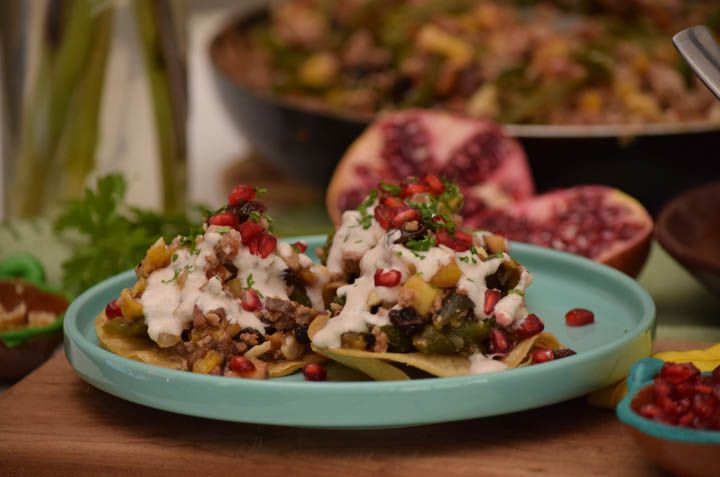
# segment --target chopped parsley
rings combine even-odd
[[[524,294],[526,293],[522,290],[518,289],[513,289],[508,292],[508,293],[512,293],[522,296],[526,295]]]
[[[194,266],[189,264],[184,266],[184,267],[179,269],[175,269],[173,277],[167,280],[164,280],[160,281],[164,284],[167,284],[176,281],[180,275],[184,272],[189,272],[193,271],[194,267]]]
[[[255,282],[252,274],[249,274],[248,278],[247,279],[247,288],[252,288]]]
[[[381,182],[380,185],[380,189],[391,194],[391,195],[396,196],[400,195],[402,191],[402,189],[400,186],[393,184]]]
[[[436,245],[436,241],[435,236],[427,235],[422,238],[415,240],[413,239],[409,240],[405,243],[405,247],[413,251],[419,252],[422,251],[429,251],[432,247]]]
[[[359,222],[364,229],[368,229],[371,225],[372,221],[372,215],[369,214],[367,210],[376,200],[378,195],[377,190],[372,190],[369,194],[358,207],[357,209],[360,213],[361,216]]]
[[[257,195],[262,195],[266,193],[267,193],[267,188],[263,187],[255,187],[255,191]]]
[[[223,235],[231,231],[232,230],[230,227],[226,226],[219,226],[221,227],[217,227],[214,231],[219,234],[222,235]]]

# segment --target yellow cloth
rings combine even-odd
[[[720,365],[720,343],[709,348],[702,350],[676,351],[671,351],[656,353],[653,357],[666,361],[684,363],[691,362],[703,372],[711,371]],[[627,392],[626,378],[619,382],[594,392],[588,396],[588,402],[592,405],[612,409],[617,405]]]

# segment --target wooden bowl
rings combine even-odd
[[[656,223],[656,238],[663,248],[681,264],[697,279],[710,290],[720,295],[720,181],[691,189],[670,201],[662,210]]]

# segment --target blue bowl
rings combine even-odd
[[[709,431],[669,425],[648,419],[633,411],[633,402],[648,400],[649,387],[664,364],[661,360],[654,358],[645,358],[632,365],[627,380],[628,393],[618,406],[616,411],[618,417],[628,428],[637,443],[647,456],[665,469],[675,474],[693,476],[720,475],[720,431]]]

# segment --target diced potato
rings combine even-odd
[[[508,251],[508,245],[505,237],[499,235],[489,234],[484,236],[486,248],[491,254],[494,254]]]
[[[129,289],[125,289],[121,292],[120,299],[120,305],[122,314],[125,318],[132,319],[140,318],[144,315],[142,304],[134,298],[132,296]]]
[[[435,300],[441,293],[441,291],[423,280],[419,275],[414,275],[408,279],[402,287],[402,289],[411,292],[412,299],[410,305],[421,315],[428,315]]]
[[[223,361],[222,355],[218,352],[214,350],[209,350],[203,358],[197,361],[193,365],[193,372],[197,373],[208,374],[216,367],[221,365]]]
[[[456,261],[452,259],[452,261],[440,268],[429,282],[436,287],[445,288],[455,287],[462,273]]]
[[[163,238],[159,238],[148,250],[141,264],[141,271],[144,276],[147,276],[154,271],[169,265],[171,259],[175,249],[167,246]]]

